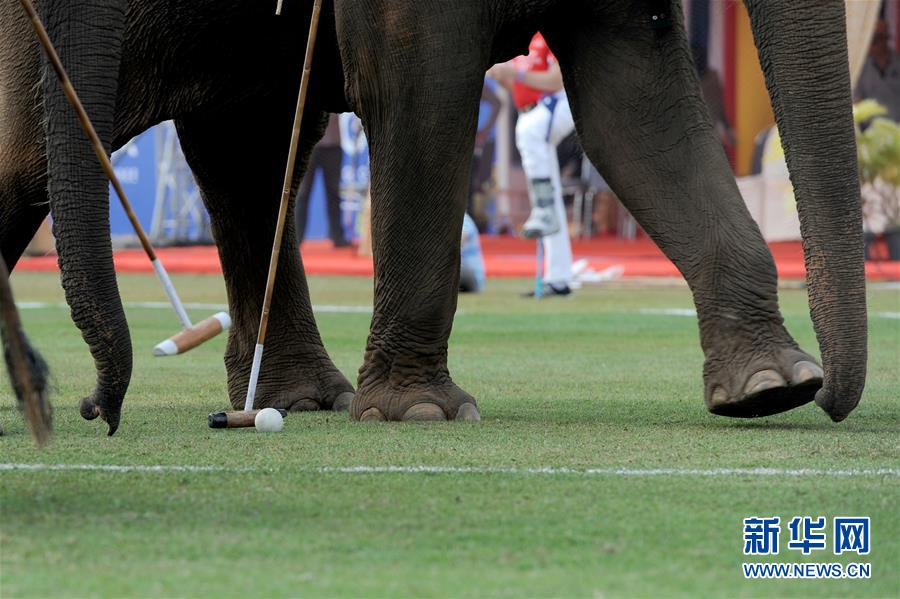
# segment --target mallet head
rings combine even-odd
[[[184,329],[172,337],[157,344],[154,349],[154,356],[161,357],[182,354],[216,336],[223,331],[229,329],[231,325],[230,316],[225,312],[219,312],[189,328]]]
[[[217,429],[230,428],[247,428],[255,426],[255,419],[260,410],[243,410],[239,411],[228,411],[208,414],[208,424],[209,428]],[[282,409],[277,409],[282,417],[287,417],[289,411]]]

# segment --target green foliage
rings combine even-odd
[[[867,99],[856,103],[853,107],[853,119],[856,124],[860,125],[865,122],[874,117],[883,115],[887,113],[887,108],[875,100]]]
[[[485,295],[462,296],[450,343],[450,366],[456,380],[477,397],[484,421],[476,425],[357,424],[335,413],[292,414],[281,434],[263,435],[250,430],[210,431],[205,414],[226,407],[223,336],[179,358],[151,358],[152,346],[179,326],[171,311],[126,307],[135,347],[135,372],[118,434],[108,439],[103,424],[80,419],[75,400],[95,385],[91,356],[63,306],[23,310],[24,324],[54,370],[55,438],[44,451],[34,447],[7,386],[0,389],[1,463],[219,465],[218,472],[0,471],[0,597],[114,596],[203,597],[685,596],[898,596],[900,485],[897,477],[659,476],[639,478],[524,474],[324,474],[318,467],[399,465],[517,468],[750,468],[873,469],[898,467],[900,321],[882,315],[900,311],[896,289],[869,289],[869,376],[862,404],[845,422],[835,425],[814,405],[760,420],[734,420],[708,415],[702,403],[702,361],[695,318],[661,315],[659,309],[693,307],[686,287],[636,287],[625,284],[578,291],[572,299],[535,301],[516,297],[532,280],[490,280]],[[745,581],[741,573],[741,519],[751,515],[872,516],[873,548],[866,560],[820,552],[807,558],[785,550],[772,561],[872,561],[872,580]],[[365,347],[370,314],[317,312],[323,338],[338,367],[353,381]],[[313,276],[309,283],[314,304],[371,306],[372,280]],[[781,291],[785,321],[803,347],[816,351],[805,290]],[[16,275],[12,281],[19,301],[62,302],[57,275]],[[175,276],[175,283],[186,302],[225,302],[221,278]],[[166,301],[153,276],[121,276],[126,301]]]
[[[873,100],[864,100],[854,106],[854,120],[857,126],[857,149],[861,183],[869,186],[863,196],[865,213],[879,212],[891,226],[900,224],[900,124],[881,116],[887,112],[884,106]],[[861,126],[867,121],[868,125],[863,132]]]

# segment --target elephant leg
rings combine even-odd
[[[34,35],[18,4],[11,4],[0,9],[0,61],[4,66],[0,73],[0,107],[0,252],[8,267],[12,269],[49,211],[49,197],[47,193],[47,163],[43,129],[41,124],[42,112],[40,100],[34,93],[35,82],[40,80],[41,72],[40,50],[35,43],[30,43]]]
[[[813,357],[801,350],[784,327],[777,300],[777,276],[772,256],[742,199],[724,153],[714,133],[693,69],[679,9],[672,28],[660,31],[651,28],[642,3],[624,2],[568,20],[577,28],[547,32],[548,41],[559,57],[576,123],[585,151],[635,218],[683,274],[691,288],[699,317],[700,339],[705,356],[704,377],[706,406],[713,413],[737,417],[755,417],[782,412],[812,401],[824,375]]]
[[[363,121],[370,144],[372,176],[372,231],[375,274],[375,308],[363,364],[359,372],[357,393],[351,406],[351,417],[360,420],[415,420],[478,419],[475,400],[452,382],[447,366],[447,344],[456,307],[459,279],[461,231],[485,60],[480,54],[479,25],[471,11],[454,9],[451,3],[394,3],[383,1],[364,3],[343,3],[337,8],[338,33],[351,99]],[[417,35],[407,35],[414,25]]]
[[[43,221],[49,213],[49,201],[47,192],[46,161],[42,155],[26,162],[21,161],[21,157],[5,155],[0,151],[0,254],[9,267],[13,268]],[[42,146],[38,138],[29,143],[37,148]],[[24,148],[20,145],[8,147],[0,138],[0,149],[7,147]]]
[[[256,341],[284,173],[295,97],[288,92],[278,98],[246,102],[225,112],[201,111],[176,122],[184,153],[194,173],[211,218],[212,231],[218,245],[233,323],[225,355],[230,403],[236,408],[243,408]],[[324,347],[315,322],[294,229],[292,213],[287,216],[255,404],[256,408],[275,407],[298,411],[326,409],[346,410],[353,396],[353,387],[333,364]],[[300,145],[301,167],[305,165],[310,150],[321,135],[322,112],[308,109],[304,119],[304,134]],[[293,187],[294,191],[304,168],[297,168]]]

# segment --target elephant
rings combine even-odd
[[[256,405],[301,410],[347,408],[355,421],[478,420],[477,401],[453,382],[447,366],[448,342],[457,302],[460,230],[483,76],[488,67],[523,53],[539,29],[559,61],[582,148],[627,208],[686,278],[698,312],[705,404],[715,414],[747,418],[783,412],[814,400],[835,422],[845,419],[861,400],[866,370],[866,312],[862,232],[843,1],[745,0],[794,187],[804,243],[811,313],[823,367],[788,334],[778,307],[776,266],[758,228],[747,211],[703,103],[679,0],[324,0],[295,178],[295,189],[330,112],[355,111],[363,121],[371,149],[375,310],[355,390],[329,359],[316,326],[290,215],[284,238]],[[274,16],[275,0],[81,0],[41,0],[38,8],[108,152],[161,120],[173,119],[212,221],[234,323],[225,354],[230,402],[242,407],[252,359],[312,0],[285,0],[283,15]],[[0,242],[3,256],[13,266],[41,220],[51,211],[66,299],[97,364],[97,387],[80,402],[83,417],[100,416],[115,433],[132,371],[132,347],[114,273],[109,235],[107,182],[14,0],[0,3]]]

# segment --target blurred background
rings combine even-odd
[[[747,205],[768,242],[799,240],[799,226],[787,172],[749,25],[748,15],[742,1],[682,0],[682,4],[697,72],[713,119]],[[166,122],[146,132],[115,153],[112,160],[139,217],[155,243],[161,246],[211,245],[209,221],[178,142],[173,124]],[[468,210],[483,236],[517,235],[529,211],[526,183],[514,141],[516,112],[504,88],[486,79],[493,98],[482,102],[481,125],[491,124],[477,139]],[[850,66],[857,101],[872,96],[889,110],[884,117],[896,121],[900,39],[900,0],[850,0],[846,1]],[[341,160],[339,171],[339,233],[328,226],[325,166],[310,173],[307,216],[302,237],[309,242],[331,238],[335,245],[351,244],[357,255],[368,255],[366,204],[369,174],[367,145],[359,121],[350,113],[339,117]],[[635,240],[643,235],[603,180],[584,159],[574,135],[558,147],[572,240],[608,239]],[[863,180],[867,230],[871,238],[900,233],[900,211],[895,170],[893,181],[884,169]],[[110,225],[115,247],[136,245],[136,239],[118,202],[111,201]],[[893,68],[877,74],[887,82],[876,89],[861,85],[879,53],[886,56]],[[26,253],[33,256],[52,255],[54,244],[46,222]],[[883,131],[882,135],[896,135],[896,129]]]

